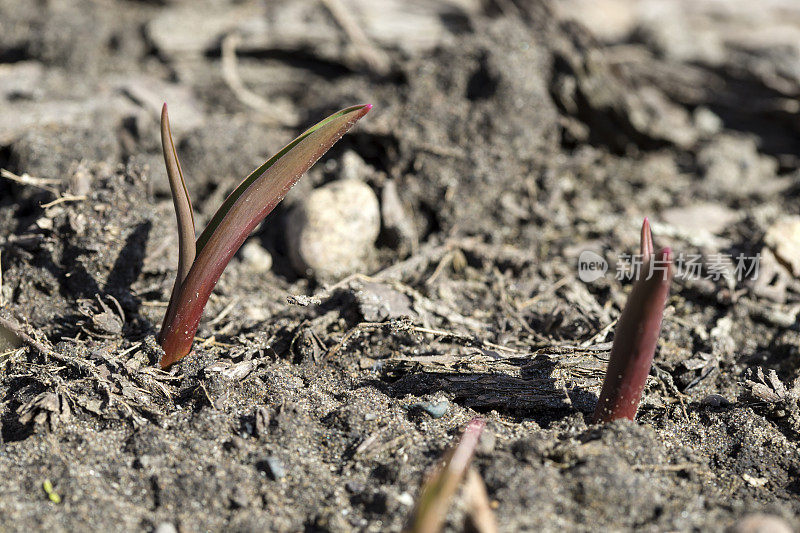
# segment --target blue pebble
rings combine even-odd
[[[446,414],[451,404],[446,400],[435,402],[421,402],[411,405],[411,408],[417,408],[422,410],[429,414],[432,418],[436,419],[440,418]]]

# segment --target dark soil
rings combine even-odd
[[[104,531],[257,531],[399,531],[407,519],[423,478],[473,416],[488,422],[476,459],[502,531],[725,531],[753,512],[775,515],[797,530],[800,507],[800,386],[800,283],[790,235],[766,238],[775,222],[800,214],[800,48],[800,9],[795,3],[603,1],[467,0],[440,2],[341,0],[367,33],[367,52],[352,41],[321,2],[311,1],[0,0],[0,166],[14,174],[0,182],[3,317],[19,321],[34,342],[0,353],[0,531]],[[260,269],[240,254],[230,263],[207,306],[193,354],[163,373],[155,338],[176,273],[177,237],[158,136],[158,111],[166,100],[199,221],[204,223],[239,180],[300,131],[333,111],[363,101],[376,106],[301,182],[251,239],[272,254],[272,269]],[[651,377],[636,422],[590,425],[618,315],[631,284],[613,277],[618,255],[636,252],[642,217],[653,220],[656,243],[683,254],[762,256],[758,280],[675,279]],[[375,250],[358,274],[341,280],[308,279],[292,271],[284,237],[286,215],[298,198],[348,172],[370,185],[387,210],[386,190],[399,192],[399,223],[384,222]],[[237,71],[243,85],[277,110],[255,109],[226,83],[221,64],[226,35],[238,34]],[[606,276],[589,284],[578,279],[577,257],[585,249],[601,254],[613,266]],[[466,504],[459,498],[448,517],[447,530],[463,530]],[[446,401],[446,413],[436,419],[424,409]],[[309,306],[287,297],[314,296]]]

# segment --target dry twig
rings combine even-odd
[[[380,48],[376,47],[340,0],[321,0],[321,2],[330,13],[352,43],[356,53],[364,64],[374,72],[381,75],[388,74],[390,65],[388,57]]]
[[[25,330],[30,330],[30,327],[24,326],[15,320],[0,316],[0,326],[6,329],[15,335],[24,343],[45,356],[58,361],[70,367],[81,371],[91,375],[102,382],[104,380],[98,373],[95,367],[89,363],[78,358],[68,356],[58,353],[44,343],[38,340],[30,333]]]
[[[231,33],[224,38],[221,45],[222,71],[224,80],[240,102],[261,114],[260,118],[266,122],[288,126],[295,126],[299,120],[296,114],[272,104],[262,97],[249,89],[245,86],[239,74],[237,64],[236,49],[240,41],[238,34]]]

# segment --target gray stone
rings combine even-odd
[[[702,232],[714,235],[723,233],[741,218],[741,214],[718,203],[704,202],[699,202],[687,206],[670,208],[663,212],[661,218],[669,224],[683,231],[692,232]]]
[[[722,119],[708,108],[702,106],[695,109],[693,116],[694,125],[702,134],[710,136],[720,132],[723,127]]]
[[[349,150],[343,154],[341,162],[341,180],[363,180],[369,172],[369,170],[366,164],[358,154],[352,150]]]
[[[407,316],[415,316],[410,298],[386,285],[377,283],[368,282],[363,284],[362,288],[355,293],[357,303],[364,319],[369,322],[377,322]]]
[[[269,271],[272,266],[272,255],[255,240],[250,240],[242,247],[241,252],[243,262],[253,271],[261,273]]]
[[[286,470],[281,460],[274,456],[265,456],[257,465],[259,469],[267,473],[271,479],[277,481],[285,477],[286,473]]]
[[[721,395],[717,394],[710,394],[702,399],[701,404],[705,406],[714,407],[725,407],[731,405],[731,403],[728,399]]]
[[[445,400],[442,400],[437,402],[430,402],[430,401],[415,403],[410,406],[411,409],[419,409],[425,412],[435,419],[440,418],[446,414],[449,409],[450,405],[449,401]]]
[[[784,265],[788,266],[792,274],[796,277],[800,277],[800,216],[792,215],[788,215],[780,218],[769,227],[764,238],[766,245],[771,248],[775,255]]]
[[[154,533],[177,533],[177,529],[172,523],[168,522],[162,522],[155,528]]]
[[[698,162],[704,173],[704,179],[708,190],[717,195],[722,191],[736,197],[740,197],[760,192],[770,180],[774,180],[777,167],[777,163],[774,158],[761,155],[758,151],[755,139],[723,135],[719,135],[698,153]]]
[[[730,530],[734,533],[790,533],[792,530],[786,522],[777,516],[757,513],[746,516]]]
[[[363,269],[365,263],[374,251],[373,245],[380,229],[380,212],[377,198],[370,187],[360,181],[346,180],[331,183],[317,189],[298,201],[288,218],[287,227],[287,242],[291,261],[298,273],[326,280],[334,279]]]

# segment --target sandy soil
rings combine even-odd
[[[794,2],[571,0],[552,4],[533,0],[368,1],[0,0],[0,169],[0,240],[3,316],[20,322],[35,342],[0,353],[0,531],[401,531],[424,477],[472,417],[488,420],[475,463],[486,484],[501,531],[752,531],[752,514],[770,514],[797,531],[799,453],[800,303],[800,120],[800,8]],[[172,126],[200,225],[207,220],[237,182],[305,127],[345,106],[368,101],[376,107],[294,189],[231,262],[210,299],[193,355],[162,373],[155,338],[176,273],[177,237],[157,130],[161,102],[169,101]],[[590,425],[618,315],[631,284],[614,276],[622,254],[636,253],[642,217],[650,216],[657,243],[703,263],[700,277],[676,276],[654,365],[637,421]],[[366,183],[381,207],[376,241],[345,250],[349,275],[297,270],[286,225],[313,191],[345,179]],[[607,275],[589,283],[579,279],[577,256],[590,249],[609,263]],[[736,279],[736,257],[761,257],[757,279]],[[448,516],[447,531],[464,530],[465,502],[460,497]],[[325,5],[342,4],[355,33]],[[343,222],[359,215],[359,206],[344,206]]]

